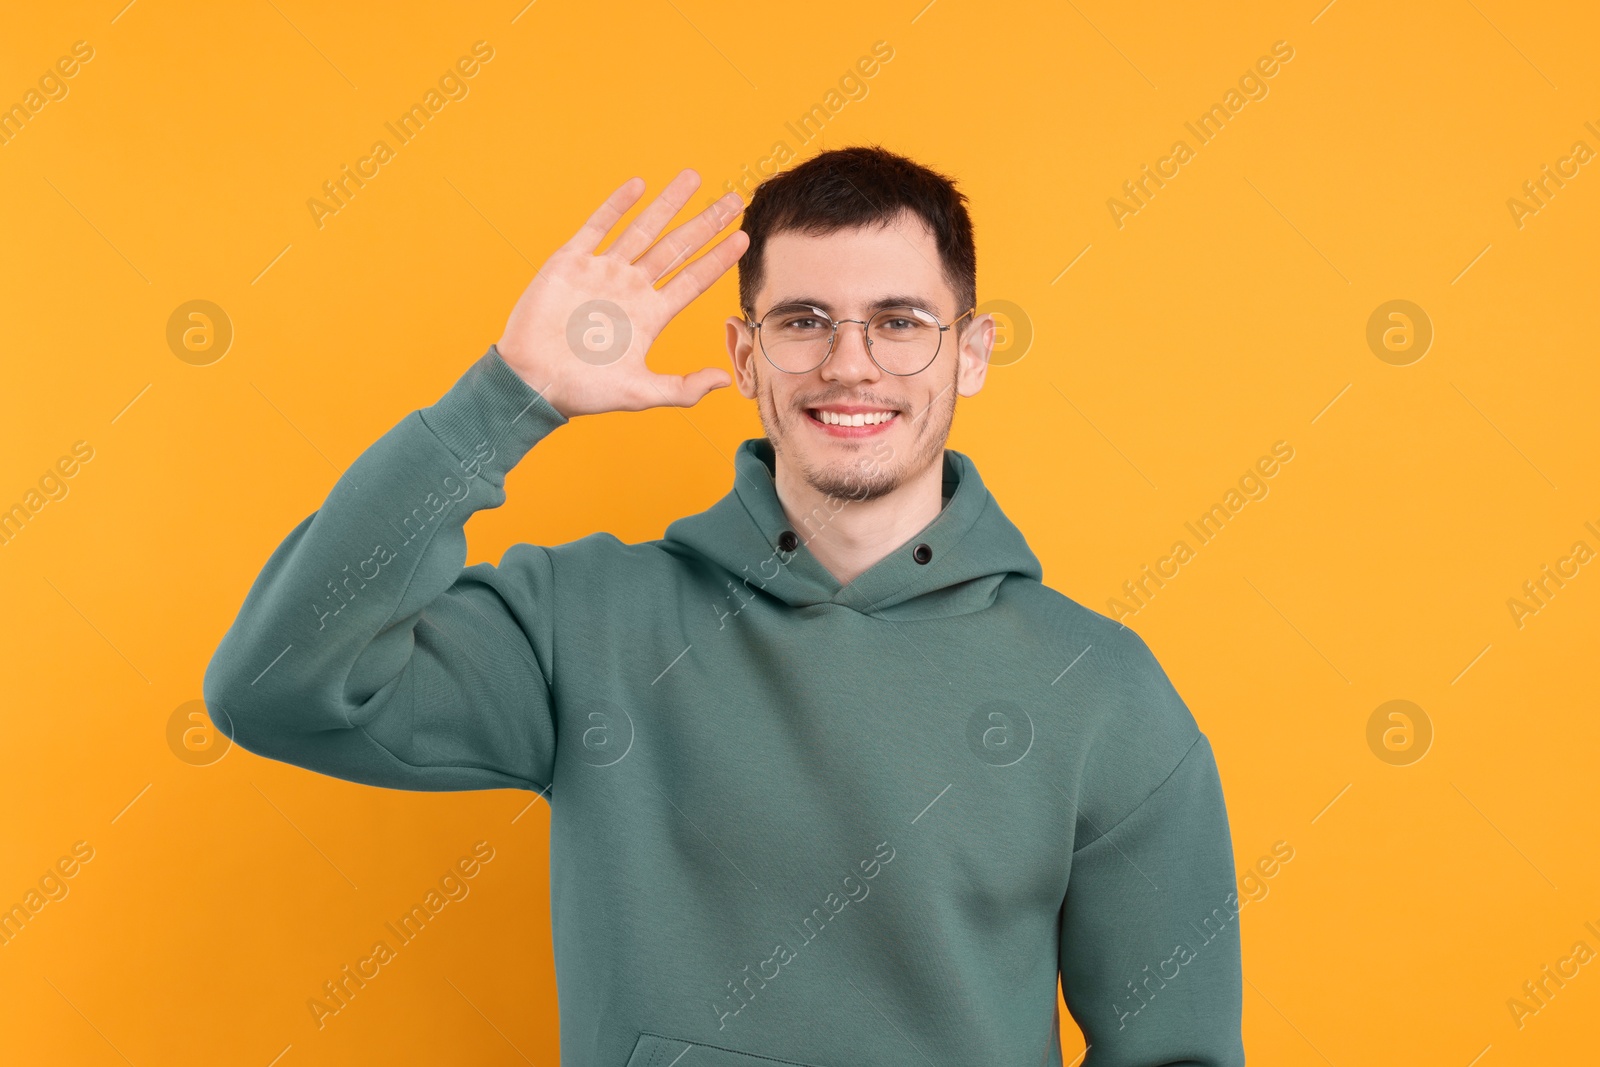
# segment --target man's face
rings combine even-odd
[[[760,351],[757,332],[738,318],[728,319],[728,345],[740,394],[757,400],[761,422],[779,460],[816,491],[837,497],[868,501],[886,495],[940,460],[951,428],[957,395],[971,396],[981,389],[994,336],[992,319],[985,315],[969,320],[958,343],[956,329],[944,331],[936,358],[925,370],[911,376],[888,374],[871,361],[860,324],[840,324],[833,350],[821,367],[798,375],[777,370]],[[820,307],[835,319],[869,320],[882,299],[922,307],[947,324],[962,313],[942,272],[934,236],[916,216],[904,213],[893,226],[872,226],[815,236],[787,230],[770,236],[765,247],[765,279],[751,312],[754,322],[776,305],[798,303]],[[846,414],[889,413],[886,421],[860,427],[828,425],[823,412]]]

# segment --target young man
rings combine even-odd
[[[829,151],[759,186],[738,229],[689,262],[740,210],[733,193],[657,240],[700,181],[685,170],[599,255],[596,249],[644,190],[640,178],[625,182],[536,274],[499,339],[437,403],[408,415],[368,449],[269,559],[205,674],[204,696],[219,727],[247,750],[349,780],[413,790],[527,789],[551,801],[552,928],[564,1063],[587,1065],[1060,1065],[1056,983],[1090,1044],[1085,1065],[1242,1065],[1240,956],[1230,834],[1213,750],[1148,648],[1135,633],[1042,585],[1040,564],[963,454],[945,448],[957,399],[982,387],[995,326],[974,311],[976,254],[965,199],[945,177],[877,147]],[[726,323],[735,381],[758,405],[767,436],[738,446],[732,490],[709,510],[673,522],[660,540],[630,545],[602,532],[560,546],[513,545],[498,564],[466,567],[463,525],[474,511],[503,504],[505,474],[543,438],[580,415],[694,403],[731,380],[715,367],[680,376],[651,373],[645,355],[664,325],[738,261],[743,312]]]

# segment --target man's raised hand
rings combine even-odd
[[[613,192],[576,234],[544,263],[515,306],[497,348],[503,360],[565,416],[665,406],[692,406],[712,390],[732,383],[726,370],[709,367],[684,375],[655,374],[646,366],[645,354],[667,323],[735,264],[748,245],[748,234],[736,229],[658,290],[657,281],[692,258],[743,209],[738,193],[730,193],[658,240],[661,231],[701,183],[698,174],[691,169],[680,172],[601,255],[594,254],[600,243],[645,190],[644,180],[634,177]]]

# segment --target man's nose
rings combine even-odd
[[[840,320],[834,340],[833,350],[821,368],[824,377],[829,380],[848,381],[870,380],[879,376],[880,370],[872,360],[866,338],[866,325],[858,320]]]

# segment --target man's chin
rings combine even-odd
[[[819,462],[803,463],[802,468],[806,481],[816,490],[832,497],[860,502],[876,499],[886,495],[899,486],[899,480],[881,468],[870,474],[864,474],[856,459],[824,459]]]

